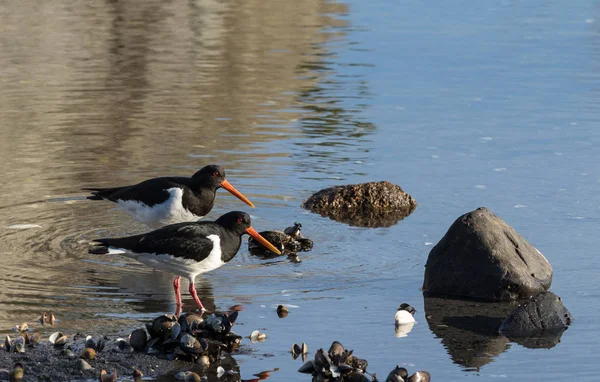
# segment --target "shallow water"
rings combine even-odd
[[[263,261],[250,256],[245,246],[229,265],[197,279],[199,295],[209,308],[224,309],[237,303],[246,306],[234,331],[244,336],[263,328],[269,336],[264,343],[250,344],[251,354],[237,356],[243,378],[278,367],[271,380],[310,380],[295,372],[302,362],[290,358],[291,343],[305,341],[313,352],[337,339],[369,361],[369,370],[383,377],[397,364],[430,371],[435,380],[565,379],[575,372],[580,381],[597,381],[600,294],[597,287],[598,274],[600,158],[598,58],[600,43],[598,6],[590,0],[567,4],[538,1],[485,3],[351,1],[336,3],[313,0],[301,2],[209,1],[179,2],[135,1],[24,3],[10,0],[0,4],[0,167],[4,180],[0,186],[0,251],[3,275],[0,281],[0,328],[4,332],[24,320],[33,321],[44,310],[53,310],[68,330],[126,333],[146,319],[175,309],[171,275],[158,273],[121,259],[87,255],[87,241],[97,237],[137,233],[147,229],[107,203],[85,201],[81,187],[129,184],[158,175],[189,175],[208,162],[225,165],[229,181],[258,206],[252,210],[222,190],[209,219],[236,208],[250,212],[257,230],[282,228],[299,220],[316,247],[298,265],[282,260]],[[427,324],[421,287],[427,253],[459,215],[481,206],[489,207],[543,252],[555,269],[552,290],[561,296],[576,320],[552,349],[529,349],[514,343],[496,343],[485,350],[466,347],[478,361],[473,363]],[[313,192],[330,185],[385,179],[400,185],[420,203],[413,214],[393,227],[376,229],[351,227],[304,211],[299,204]],[[399,303],[410,302],[417,310],[417,324],[406,338],[396,338],[392,321]],[[292,306],[288,318],[278,319],[274,309],[280,302]],[[193,308],[191,297],[184,293],[184,304]]]

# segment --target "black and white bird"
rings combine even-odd
[[[223,215],[213,222],[209,221],[180,223],[166,226],[156,230],[143,234],[119,238],[106,238],[94,240],[97,245],[88,251],[93,254],[121,254],[134,259],[148,266],[177,275],[173,284],[175,292],[178,310],[182,306],[180,291],[180,280],[181,276],[188,278],[189,282],[189,291],[200,309],[205,310],[195,290],[194,281],[197,275],[217,269],[234,258],[241,245],[241,235],[248,234],[271,251],[279,252],[275,247],[260,235],[252,228],[250,216],[246,212],[234,211]]]
[[[402,303],[399,307],[395,315],[395,325],[401,325],[414,324],[415,322],[414,315],[416,311],[412,306],[406,303]]]
[[[225,171],[223,167],[216,165],[208,165],[198,171],[190,177],[163,177],[153,178],[134,185],[111,188],[84,188],[84,190],[91,191],[92,195],[87,198],[91,200],[105,200],[117,203],[119,207],[135,217],[139,221],[156,228],[171,224],[182,222],[196,221],[206,215],[213,207],[217,189],[222,187],[250,206],[255,207],[246,197],[232,186],[225,178]]]

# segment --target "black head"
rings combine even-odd
[[[413,307],[406,303],[402,303],[399,307],[398,310],[404,310],[414,315],[416,311]]]
[[[251,227],[251,220],[250,215],[244,212],[240,211],[233,211],[225,214],[219,217],[215,222],[220,225],[229,230],[239,234],[240,236],[246,233],[247,229]]]
[[[223,167],[218,165],[209,165],[202,168],[198,171],[192,176],[192,180],[197,184],[203,187],[213,189],[217,189],[221,187],[223,182],[225,179],[225,171]]]
[[[248,234],[266,248],[279,255],[282,253],[255,230],[251,225],[251,219],[249,214],[239,211],[233,211],[223,215],[216,220],[215,223],[220,225],[229,231],[240,236],[244,234]]]

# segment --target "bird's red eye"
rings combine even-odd
[[[219,176],[219,173],[215,171],[215,172],[212,173],[212,176],[217,177]]]
[[[243,222],[243,218],[241,217],[240,216],[237,220],[238,223],[242,223]]]

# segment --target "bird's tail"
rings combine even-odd
[[[115,188],[82,188],[82,190],[86,191],[90,191],[92,195],[88,196],[87,199],[92,200],[102,200],[109,199],[109,196],[113,193],[121,189],[123,187],[117,187]]]
[[[109,249],[111,239],[95,239],[93,243],[94,246],[90,248],[88,252],[92,254],[98,255],[109,254],[110,250]]]

